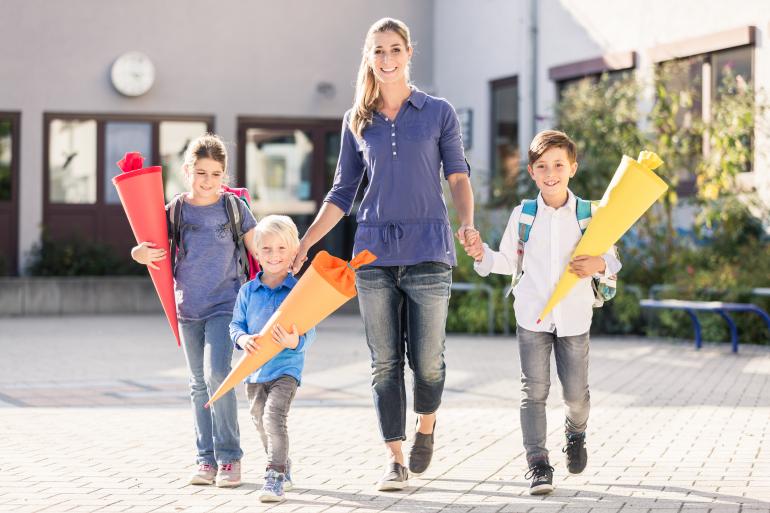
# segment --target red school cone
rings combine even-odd
[[[124,172],[112,179],[137,242],[154,242],[158,248],[166,249],[168,257],[156,263],[160,270],[147,267],[167,318],[179,346],[181,346],[179,332],[173,281],[169,243],[162,176],[162,168],[158,166],[143,168],[143,158],[139,152],[129,152],[116,164]]]

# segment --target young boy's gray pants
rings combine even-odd
[[[540,460],[548,460],[548,451],[546,447],[547,428],[546,423],[546,401],[548,397],[550,385],[550,359],[552,348],[554,349],[557,373],[563,389],[563,397],[566,409],[565,427],[568,432],[576,433],[585,432],[590,408],[590,397],[588,383],[589,345],[589,332],[576,336],[560,337],[556,334],[547,332],[533,332],[517,326],[518,343],[521,366],[521,389],[520,420],[528,464]]]
[[[257,428],[268,457],[268,467],[280,472],[286,472],[288,463],[289,440],[287,426],[287,418],[291,403],[295,395],[298,385],[297,380],[290,376],[282,376],[272,381],[254,384],[250,383],[246,387],[252,420]]]

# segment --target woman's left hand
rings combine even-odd
[[[475,230],[473,226],[473,225],[462,224],[460,227],[457,231],[456,235],[459,240],[461,244],[465,245],[466,244],[466,240],[465,235],[466,230],[474,231]]]
[[[273,341],[282,346],[289,349],[295,349],[299,343],[299,334],[296,325],[292,325],[292,329],[290,332],[285,330],[280,324],[276,323],[272,331],[272,335]]]

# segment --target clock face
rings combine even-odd
[[[142,95],[150,89],[154,81],[155,75],[154,65],[146,55],[140,52],[133,51],[122,54],[113,64],[111,71],[111,79],[113,84],[117,91],[124,95],[133,97]]]

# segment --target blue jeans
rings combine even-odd
[[[185,356],[190,374],[190,385],[196,435],[197,464],[206,463],[215,466],[240,460],[242,456],[239,439],[239,430],[237,416],[237,403],[235,391],[231,390],[207,409],[204,405],[230,372],[233,344],[229,336],[229,324],[232,316],[218,316],[204,320],[180,322],[180,332]]]
[[[404,375],[405,356],[414,374],[413,385],[414,409],[417,414],[431,414],[439,408],[443,391],[445,376],[444,350],[445,346],[445,330],[452,277],[451,266],[442,263],[426,262],[408,266],[366,267],[356,271],[356,286],[372,363],[372,391],[382,437],[386,441],[405,440],[406,398]]]
[[[557,374],[562,385],[564,402],[566,409],[565,430],[572,433],[580,433],[586,430],[590,407],[590,397],[588,381],[589,355],[589,332],[576,336],[560,337],[555,333],[530,331],[517,326],[517,334],[521,368],[521,390],[520,419],[524,444],[529,465],[538,460],[548,460],[548,451],[546,447],[547,428],[546,421],[546,402],[549,394],[550,382],[550,361],[552,348],[554,349]]]

